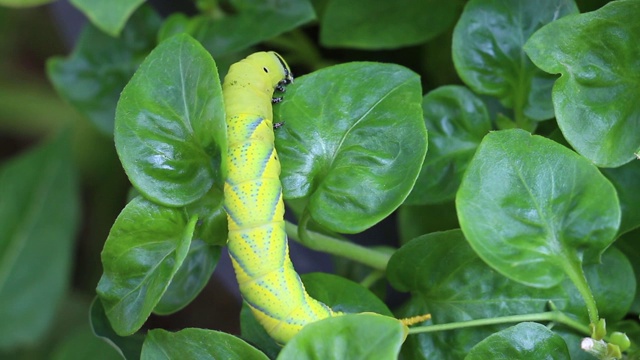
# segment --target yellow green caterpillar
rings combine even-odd
[[[282,344],[286,343],[306,324],[340,314],[308,295],[289,258],[287,237],[285,231],[282,187],[279,178],[281,168],[274,145],[272,102],[278,102],[280,98],[273,99],[274,90],[284,91],[284,86],[294,81],[291,71],[282,57],[274,52],[257,52],[232,65],[223,83],[223,92],[226,114],[228,145],[226,163],[228,171],[224,189],[224,204],[228,220],[228,247],[242,296],[257,319],[273,339]],[[424,316],[403,321],[406,325],[427,319]]]

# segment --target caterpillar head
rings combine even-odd
[[[293,82],[293,75],[288,65],[282,57],[277,53],[272,51],[267,53],[274,59],[270,62],[274,62],[274,64],[270,64],[270,68],[266,70],[271,71],[272,68],[276,70],[274,75],[277,80],[274,86],[281,86],[289,84]]]

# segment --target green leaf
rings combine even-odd
[[[386,305],[370,291],[362,286],[352,281],[339,276],[323,273],[306,274],[301,277],[308,293],[314,298],[326,304],[336,311],[348,313],[373,312],[383,315],[394,316]]]
[[[0,349],[26,345],[38,341],[50,327],[69,284],[73,253],[73,246],[79,220],[79,200],[78,187],[71,149],[70,135],[65,133],[55,139],[5,163],[0,168],[0,335]]]
[[[238,338],[228,334],[216,331],[190,328],[173,333],[160,329],[156,329],[149,331],[142,350],[141,360],[182,359],[194,359],[203,360],[210,359],[249,360],[268,360],[268,357],[263,354],[255,348]]]
[[[94,25],[111,36],[118,37],[128,19],[137,7],[138,8],[145,0],[69,0],[73,5],[85,14]]]
[[[171,314],[180,310],[190,303],[200,292],[208,282],[218,262],[221,252],[221,247],[210,245],[201,240],[197,239],[192,241],[188,253],[181,266],[173,277],[169,286],[156,306],[153,311],[155,314],[166,315]]]
[[[97,360],[120,360],[124,358],[118,352],[103,341],[95,336],[91,331],[83,329],[67,334],[64,340],[55,347],[49,359],[54,360],[84,360],[88,359]]]
[[[56,57],[47,60],[47,72],[50,79],[60,96],[70,103],[92,122],[102,133],[111,136],[113,133],[116,104],[122,90],[137,68],[142,60],[155,46],[155,36],[161,22],[160,18],[151,8],[144,6],[134,14],[129,23],[124,29],[121,37],[116,39],[109,36],[92,26],[85,27],[72,54],[68,58]]]
[[[351,314],[342,316],[328,318],[305,326],[281,351],[278,360],[287,360],[322,359],[326,360],[337,359],[396,359],[407,332],[407,328],[396,319],[375,314]]]
[[[398,231],[399,231],[401,244],[404,244],[416,237],[432,232],[448,230],[459,228],[454,202],[448,202],[440,204],[417,206],[408,206],[404,205],[399,208],[397,213]]]
[[[189,217],[194,216],[198,217],[198,221],[194,235],[194,239],[200,239],[208,244],[222,246],[226,245],[228,232],[227,225],[227,215],[224,209],[224,200],[223,191],[216,187],[212,187],[206,195],[194,203],[188,205],[186,208]]]
[[[412,316],[431,313],[433,325],[504,316],[544,312],[549,301],[553,301],[560,309],[565,306],[569,297],[565,289],[559,286],[549,289],[538,289],[525,286],[503,276],[491,268],[478,257],[465,239],[461,231],[458,229],[424,235],[406,243],[390,259],[387,269],[387,276],[391,285],[398,290],[413,293],[410,302],[402,310],[400,316]],[[485,326],[466,329],[411,335],[403,348],[403,355],[412,359],[459,359],[465,356],[472,346],[504,326]]]
[[[554,115],[551,99],[551,88],[555,78],[537,69],[527,57],[522,48],[528,38],[538,29],[544,25],[566,15],[579,12],[573,0],[543,0],[539,1],[521,0],[471,0],[467,4],[454,30],[452,50],[454,63],[458,73],[464,82],[477,93],[491,95],[499,98],[506,107],[513,108],[516,113],[516,121],[522,126],[524,121],[523,116],[535,120],[551,119]]]
[[[640,139],[637,135],[640,124],[640,88],[637,84],[640,80],[640,47],[628,45],[634,42],[640,32],[640,2],[623,0],[609,3],[597,11],[570,17],[544,27],[530,38],[526,46],[527,53],[537,66],[550,73],[562,75],[553,86],[553,102],[559,127],[567,140],[577,152],[602,167],[616,167],[631,161],[640,151]]]
[[[323,12],[320,27],[320,42],[326,47],[345,47],[365,49],[391,49],[423,43],[450,28],[456,18],[462,3],[461,1],[415,0],[380,1],[358,0],[344,1],[334,0],[328,2]]]
[[[637,229],[626,234],[617,240],[615,244],[624,254],[626,254],[633,268],[636,280],[640,278],[640,229]],[[640,291],[636,288],[635,296],[632,304],[630,310],[631,313],[640,314]]]
[[[0,0],[0,5],[3,6],[14,7],[18,8],[23,7],[29,7],[36,6],[49,3],[54,1],[56,0]]]
[[[563,339],[543,325],[530,322],[525,322],[501,331],[488,337],[473,348],[465,359],[466,360],[505,359],[518,359],[525,360],[552,359],[556,360],[567,359],[571,359],[567,346]]]
[[[429,149],[416,184],[405,202],[406,205],[420,205],[438,203],[453,200],[464,173],[477,147],[485,135],[490,131],[492,126],[486,106],[481,99],[464,87],[452,85],[438,88],[424,96],[422,105],[424,118],[429,135]]]
[[[226,152],[226,129],[221,88],[214,61],[200,44],[187,35],[178,35],[161,43],[145,60],[123,91],[116,112],[115,144],[123,166],[133,185],[148,199],[169,206],[182,206],[193,202],[204,196],[214,183],[222,185],[220,169],[222,153]]]
[[[270,39],[315,19],[315,14],[311,5],[308,0],[281,0],[277,1],[247,0],[239,1],[230,1],[233,8],[233,15],[215,16],[202,15],[189,19],[181,14],[175,14],[169,17],[160,33],[161,39],[182,32],[186,32],[198,40],[217,59],[223,56],[246,49],[263,41]]]
[[[194,216],[190,221],[180,209],[158,206],[138,196],[126,206],[116,220],[106,241],[102,254],[102,261],[104,272],[98,284],[97,291],[113,328],[118,335],[130,335],[141,327],[163,295],[187,256],[196,221]]]
[[[283,103],[275,108],[276,121],[286,122],[276,133],[276,146],[283,168],[281,177],[286,198],[309,197],[308,207],[314,220],[328,229],[344,233],[356,233],[368,228],[387,216],[402,203],[415,183],[426,152],[427,141],[421,106],[421,90],[419,76],[407,69],[397,65],[373,63],[349,63],[320,70],[301,78],[288,88]]]
[[[635,298],[637,282],[632,265],[625,255],[613,245],[605,251],[602,257],[602,263],[588,265],[584,267],[585,276],[597,303],[600,317],[606,319],[608,325],[622,319],[628,312]],[[583,299],[567,278],[564,286],[569,292],[571,298],[569,304],[563,310],[578,316],[584,323],[588,323],[588,314]]]
[[[241,337],[255,346],[263,352],[271,359],[275,359],[279,353],[282,347],[271,338],[263,327],[254,316],[251,310],[245,302],[243,302],[240,317]]]
[[[131,336],[123,337],[116,334],[108,320],[102,303],[97,296],[91,304],[90,313],[90,321],[93,332],[95,336],[102,339],[119,353],[122,358],[129,360],[136,360],[140,358],[141,351],[145,336],[141,334],[137,333]]]
[[[622,215],[619,235],[623,234],[632,230],[640,227],[640,193],[637,189],[640,182],[640,161],[633,161],[625,165],[617,168],[601,169],[602,173],[611,181],[618,193]]]
[[[357,283],[335,275],[323,273],[302,274],[301,278],[309,295],[327,305],[336,311],[351,313],[359,313],[364,312],[375,313],[390,316],[394,316],[386,305],[370,291]],[[242,337],[255,344],[271,357],[275,357],[280,350],[280,346],[272,340],[255,318],[247,306],[243,304],[241,315]]]
[[[538,287],[550,287],[558,284],[568,275],[575,274],[581,263],[598,263],[602,253],[613,241],[620,222],[620,209],[615,189],[592,163],[563,146],[551,140],[516,129],[493,132],[485,137],[464,176],[456,201],[459,221],[466,238],[481,258],[504,275],[522,283]]]

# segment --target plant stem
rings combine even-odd
[[[311,217],[305,212],[302,217],[299,225],[297,226],[289,222],[285,222],[285,229],[289,238],[302,244],[311,249],[339,256],[362,263],[380,271],[385,271],[390,255],[379,251],[346,241],[315,232],[307,230],[306,227]]]
[[[564,267],[565,273],[567,274],[582,296],[587,308],[590,322],[594,325],[598,323],[599,319],[598,309],[592,292],[590,289],[587,281],[580,261],[569,256],[569,260]]]
[[[529,321],[551,321],[563,324],[586,334],[590,334],[590,329],[586,326],[576,321],[559,311],[549,311],[549,312],[499,317],[493,318],[472,320],[468,321],[434,325],[427,326],[415,327],[409,329],[409,334],[425,333],[481,326]]]
[[[373,284],[384,276],[384,272],[377,270],[375,270],[369,274],[362,280],[360,281],[360,285],[361,285],[366,288],[370,288]]]

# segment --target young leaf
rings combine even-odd
[[[416,184],[404,204],[409,205],[418,205],[438,203],[453,200],[465,170],[482,138],[491,130],[492,125],[485,105],[482,100],[466,88],[461,86],[450,85],[437,88],[423,97],[423,114],[429,135],[429,151],[426,157]]]
[[[598,263],[602,253],[613,241],[620,222],[620,208],[615,189],[592,163],[556,142],[539,136],[534,136],[522,130],[504,130],[491,133],[483,140],[465,174],[456,199],[459,221],[465,236],[478,255],[492,267],[511,279],[533,286],[546,288],[559,284],[567,275],[576,276],[581,263]]]
[[[153,48],[156,42],[155,36],[161,22],[160,18],[150,7],[144,6],[135,13],[119,38],[112,38],[91,25],[85,27],[72,54],[68,58],[56,57],[47,60],[47,72],[50,79],[59,94],[76,108],[85,116],[103,133],[109,136],[113,134],[115,112],[118,99],[122,90],[137,68],[142,60]]]
[[[426,152],[427,141],[421,106],[421,89],[418,75],[398,65],[370,63],[350,63],[324,69],[302,77],[289,87],[283,103],[275,108],[277,122],[282,120],[286,124],[276,132],[276,147],[283,164],[282,178],[285,198],[309,197],[308,207],[314,220],[328,229],[344,233],[355,233],[368,228],[387,216],[401,204],[415,183]]]
[[[516,111],[516,122],[521,115],[534,120],[546,120],[554,116],[551,100],[551,88],[555,77],[549,75],[535,67],[525,54],[522,48],[528,38],[538,29],[544,25],[566,15],[579,12],[573,0],[471,0],[467,4],[454,30],[452,50],[454,63],[459,75],[468,86],[476,92],[498,97],[504,105]]]
[[[40,339],[50,327],[63,296],[66,292],[70,277],[74,242],[79,219],[79,195],[69,136],[65,134],[52,141],[5,163],[0,168],[0,335],[0,350],[33,343]]]
[[[609,3],[597,11],[570,17],[548,25],[536,32],[526,44],[525,50],[536,65],[547,72],[562,75],[553,87],[553,101],[559,127],[567,140],[577,152],[602,167],[616,167],[631,161],[640,151],[640,138],[637,133],[640,126],[640,104],[637,100],[640,96],[639,78],[640,70],[640,47],[628,45],[634,43],[640,33],[640,2],[632,0],[623,0]]]
[[[179,209],[158,206],[139,196],[126,206],[116,220],[107,239],[102,254],[102,261],[104,272],[98,284],[97,291],[113,328],[118,335],[130,335],[141,327],[161,298],[187,256],[197,218],[187,219],[183,211]]]
[[[160,329],[156,329],[149,331],[142,349],[141,360],[186,359],[212,360],[217,359],[268,360],[268,357],[255,348],[240,339],[229,334],[216,331],[192,328],[188,328],[174,333]]]
[[[349,1],[329,1],[324,10],[320,26],[320,42],[327,47],[347,47],[365,49],[389,49],[418,44],[433,38],[447,29],[452,25],[461,6],[461,1],[413,0],[402,0],[390,2],[384,1],[353,0]]]
[[[70,0],[70,2],[87,16],[94,25],[110,35],[115,37],[119,35],[127,20],[138,6],[145,2],[143,0]]]
[[[223,184],[220,170],[221,156],[226,150],[226,129],[221,88],[214,61],[209,53],[197,42],[187,35],[178,35],[163,42],[147,57],[123,91],[116,112],[115,144],[123,166],[133,185],[148,199],[169,206],[182,206],[193,202],[204,196],[214,183]]]
[[[490,336],[475,346],[464,360],[506,359],[535,360],[541,359],[566,360],[571,359],[567,346],[563,339],[558,335],[554,333],[543,325],[530,322],[525,322],[501,331]]]
[[[407,328],[398,320],[390,317],[367,313],[365,314],[352,314],[328,318],[305,326],[282,350],[277,359],[286,360],[322,359],[326,360],[339,359],[396,359],[407,332]]]

